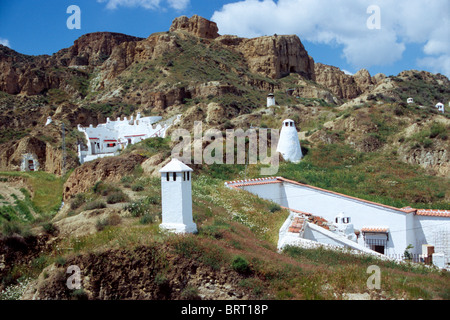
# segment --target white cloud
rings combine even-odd
[[[8,39],[0,38],[0,44],[10,48],[10,46],[11,48],[10,43]]]
[[[114,10],[121,6],[124,7],[141,7],[145,9],[149,9],[152,10],[160,8],[161,0],[96,0],[101,3],[106,2],[106,7],[109,9]],[[167,0],[167,4],[172,8],[176,10],[184,10],[189,4],[191,0]]]
[[[190,0],[167,0],[169,6],[176,10],[182,10],[186,9],[190,2]]]
[[[417,62],[420,67],[429,69],[431,72],[436,73],[440,73],[450,78],[450,55],[441,55],[443,56],[435,57],[426,57],[418,60]]]
[[[301,39],[316,43],[343,46],[342,54],[349,64],[356,68],[368,68],[372,66],[390,65],[401,59],[408,44],[418,44],[423,45],[423,52],[427,55],[434,55],[423,60],[422,65],[434,66],[438,67],[438,61],[450,60],[450,0],[434,0],[430,1],[418,0],[294,0],[244,0],[225,5],[210,18],[217,23],[221,34],[234,34],[245,37],[253,37],[274,34],[297,34]],[[380,9],[381,29],[369,29],[366,22],[373,13],[367,13],[367,8],[372,5],[377,5]],[[439,70],[444,71],[444,66]]]
[[[347,75],[355,75],[353,73],[347,70],[343,69],[341,70]]]

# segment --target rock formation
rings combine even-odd
[[[194,14],[191,18],[184,16],[178,17],[174,19],[171,26],[169,31],[172,32],[181,31],[185,31],[196,36],[201,38],[214,39],[219,37],[217,24],[204,18]]]

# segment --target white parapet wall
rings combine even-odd
[[[79,158],[81,164],[85,162],[108,156],[116,155],[119,151],[124,149],[130,144],[134,144],[149,138],[159,137],[164,138],[169,127],[180,120],[181,115],[175,116],[165,121],[161,124],[156,123],[163,118],[159,116],[143,117],[138,113],[136,118],[132,117],[128,120],[126,116],[122,121],[119,117],[115,122],[108,117],[106,123],[98,124],[95,128],[92,124],[88,127],[82,127],[78,124],[78,130],[84,133],[87,143],[87,150],[83,150],[79,149]]]
[[[408,251],[413,254],[420,254],[422,244],[429,244],[436,247],[436,252],[444,253],[446,265],[450,256],[450,210],[437,210],[402,208],[397,208],[349,196],[286,179],[282,177],[269,177],[265,178],[226,182],[227,187],[243,189],[265,199],[270,200],[294,212],[300,212],[323,218],[329,222],[334,221],[336,215],[342,212],[351,219],[355,233],[358,232],[357,245],[391,256],[401,256],[410,245],[414,247]],[[337,239],[326,236],[328,232],[322,232],[324,236],[320,240],[331,243]],[[311,236],[319,231],[309,224],[309,231]],[[286,235],[286,239],[280,234],[281,241],[290,240],[292,235]],[[304,233],[306,238],[308,233],[306,229]]]

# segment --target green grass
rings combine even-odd
[[[35,221],[32,212],[39,214],[39,220],[45,220],[53,216],[61,206],[63,186],[66,177],[60,177],[40,171],[41,172],[0,172],[0,176],[5,178],[10,177],[21,177],[26,179],[26,182],[33,191],[32,195],[24,188],[20,189],[24,196],[23,201],[15,197],[15,203],[0,207],[0,221],[15,221],[27,223],[31,223]]]
[[[4,130],[0,130],[0,144],[6,143],[6,142],[19,140],[24,137],[28,135],[31,130],[29,129],[22,130],[10,129],[2,129]]]

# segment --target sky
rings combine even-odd
[[[450,0],[244,0],[238,1],[220,0],[15,0],[0,0],[0,43],[18,52],[30,55],[51,54],[68,47],[83,34],[101,31],[117,32],[145,38],[155,32],[168,31],[174,18],[183,15],[190,17],[195,14],[216,22],[221,35],[230,34],[248,38],[276,34],[294,34],[298,35],[309,54],[317,62],[335,66],[352,75],[364,67],[372,74],[396,75],[402,71],[412,69],[444,74],[450,78]],[[76,5],[82,11],[78,16],[68,7]],[[79,30],[67,26],[79,21]]]

